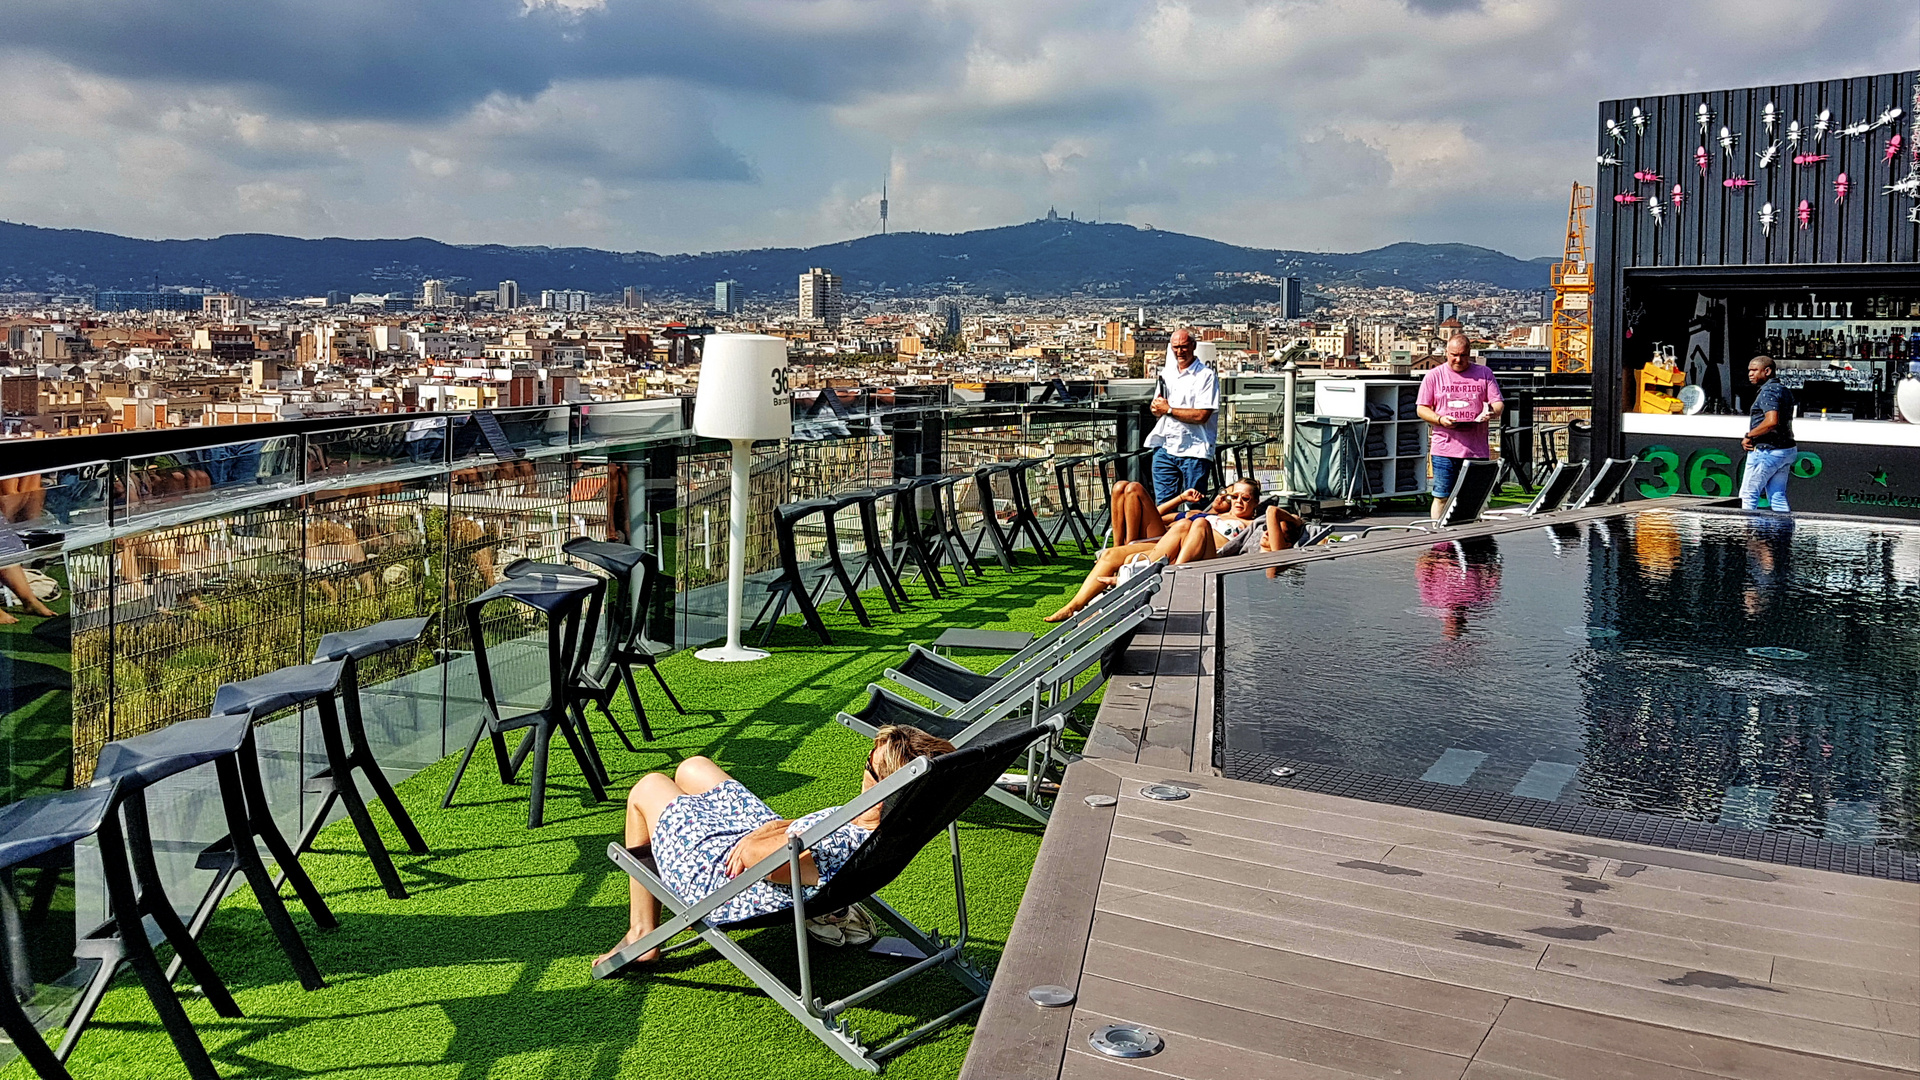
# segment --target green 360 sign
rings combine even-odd
[[[1678,452],[1667,446],[1655,444],[1647,447],[1641,453],[1642,463],[1653,470],[1653,478],[1637,480],[1638,493],[1645,498],[1659,498],[1683,493],[1702,497],[1729,497],[1737,493],[1739,471],[1733,458],[1725,451],[1712,447],[1696,450],[1683,460]],[[1819,455],[1802,449],[1792,471],[1795,477],[1810,478],[1820,474],[1823,464]]]

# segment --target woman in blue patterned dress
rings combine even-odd
[[[679,895],[696,902],[785,845],[788,835],[803,832],[838,807],[830,807],[791,821],[783,819],[711,760],[697,755],[682,762],[672,776],[650,772],[634,785],[628,796],[624,843],[632,850],[650,845],[662,878]],[[862,777],[863,791],[916,758],[952,752],[952,743],[910,726],[890,725],[878,731]],[[802,884],[811,890],[834,876],[879,824],[880,806],[875,806],[804,853],[800,859]],[[708,916],[713,923],[732,922],[791,907],[790,868],[783,864],[766,879],[748,888]],[[596,963],[657,928],[659,902],[638,881],[630,881],[630,925],[626,936]],[[657,949],[639,958],[642,962],[658,958]]]

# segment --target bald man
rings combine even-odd
[[[1417,396],[1417,414],[1431,426],[1432,501],[1430,513],[1433,521],[1439,521],[1463,460],[1490,458],[1489,426],[1501,415],[1505,404],[1493,370],[1473,360],[1469,339],[1457,333],[1446,345],[1445,362],[1430,370],[1424,378]]]
[[[1168,362],[1162,370],[1160,391],[1152,401],[1152,413],[1159,418],[1144,444],[1154,449],[1152,471],[1156,504],[1166,503],[1187,490],[1207,491],[1217,433],[1218,383],[1215,371],[1197,357],[1197,343],[1190,330],[1176,329],[1169,338]]]

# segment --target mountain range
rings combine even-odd
[[[1336,285],[1397,286],[1419,291],[1468,282],[1508,289],[1545,288],[1551,259],[1522,260],[1474,245],[1401,243],[1353,254],[1249,248],[1170,231],[1051,217],[1015,225],[953,234],[910,232],[876,235],[810,248],[776,248],[667,255],[582,248],[449,244],[430,239],[305,239],[267,234],[234,234],[199,240],[143,240],[106,233],[0,222],[0,290],[147,289],[159,285],[208,286],[258,298],[312,296],[332,291],[417,293],[423,280],[440,278],[456,293],[473,293],[513,279],[525,294],[545,289],[583,289],[604,294],[635,286],[650,296],[710,297],[716,280],[736,279],[749,300],[793,297],[799,273],[816,265],[838,273],[851,295],[1003,295],[1057,297],[1079,292],[1098,297],[1176,299],[1182,292],[1204,292],[1225,282],[1217,274],[1259,273],[1300,277],[1310,289]]]

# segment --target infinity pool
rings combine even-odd
[[[1920,528],[1651,509],[1594,522],[1529,529],[1486,539],[1350,555],[1281,570],[1238,573],[1224,579],[1220,700],[1224,756],[1262,754],[1485,791],[1920,852]]]

